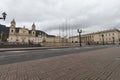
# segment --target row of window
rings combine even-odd
[[[95,37],[91,36],[87,36],[89,37],[84,37],[81,39],[93,39]]]
[[[22,37],[21,40],[25,40],[26,38],[23,39]],[[19,39],[16,39],[16,41],[19,41]],[[37,39],[40,41],[42,39]],[[13,40],[13,38],[10,39]],[[34,39],[33,40],[34,42]]]
[[[107,36],[112,36],[113,35],[114,37],[115,33],[107,33],[102,35]],[[101,36],[100,34],[99,36]]]
[[[23,31],[23,34],[27,33],[28,35],[28,32],[27,31]],[[11,30],[11,33],[15,32],[13,31],[15,30]],[[35,32],[32,32],[32,34],[35,34]]]
[[[104,40],[108,41],[109,40],[113,40],[115,38],[113,37],[111,38],[105,38]],[[102,40],[104,39],[100,39],[100,41]]]

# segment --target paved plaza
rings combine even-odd
[[[42,59],[28,61],[16,63],[3,65],[0,65],[0,80],[120,80],[120,47],[112,47],[114,48],[110,48],[104,49],[91,51],[87,52],[83,52],[79,54],[74,54],[59,56]]]

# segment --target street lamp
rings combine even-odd
[[[81,36],[82,30],[77,29],[77,31],[79,34],[79,46],[81,47],[82,46],[81,43]]]
[[[104,44],[104,34],[102,34],[103,46]]]
[[[115,43],[115,39],[116,38],[112,37],[113,41],[113,45]]]
[[[4,11],[2,14],[3,17],[0,17],[0,19],[6,20],[4,19],[6,19],[6,15],[7,15]]]

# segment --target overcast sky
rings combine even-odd
[[[105,29],[120,28],[120,0],[0,0],[0,13],[2,13],[4,10],[7,14],[7,17],[6,21],[2,21],[1,19],[0,23],[1,23],[9,26],[12,19],[14,18],[16,21],[18,27],[22,27],[25,26],[30,29],[33,22],[36,24],[36,28],[40,30],[46,31],[47,33],[52,34],[58,35],[59,33],[59,27],[60,25],[60,29],[64,29],[61,27],[65,27],[63,28],[66,29],[66,22],[67,24],[67,29],[70,29],[70,33],[75,34],[73,35],[77,34],[77,29],[83,29],[83,32],[86,33],[100,31]],[[64,31],[65,33],[65,29]],[[68,32],[69,34],[69,31]]]

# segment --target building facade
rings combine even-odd
[[[44,36],[45,38],[45,33],[41,31],[36,30],[36,27],[34,23],[33,23],[31,31],[30,29],[29,31],[26,27],[25,29],[25,25],[23,28],[16,28],[16,23],[14,19],[11,21],[11,24],[9,30],[9,36],[7,40],[8,42],[15,43],[27,44],[32,43],[37,44],[43,42]]]
[[[9,29],[9,35],[7,41],[10,43],[17,43],[24,44],[28,44],[32,43],[32,44],[47,43],[60,43],[62,40],[63,39],[59,36],[49,35],[46,33],[42,31],[36,30],[36,27],[34,23],[33,24],[31,28],[33,29],[29,30],[26,28],[25,29],[25,25],[23,28],[18,28],[16,27],[16,23],[14,19],[11,21],[11,23]]]
[[[120,42],[120,30],[116,29],[110,29],[112,30],[107,30],[99,32],[87,34],[81,36],[82,45],[83,44],[89,45],[102,44],[119,44]],[[72,36],[74,37],[70,37],[69,40],[70,42],[77,43],[79,42],[79,37],[77,36]]]

